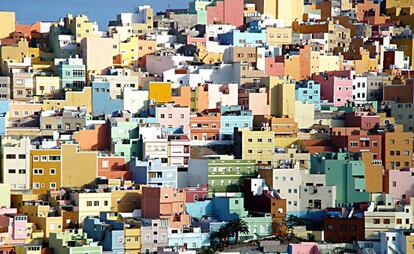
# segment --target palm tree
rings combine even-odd
[[[230,227],[229,229],[228,224],[225,224],[227,225],[221,227],[218,231],[213,232],[211,235],[211,239],[213,239],[218,240],[220,249],[222,252],[224,248],[224,244],[228,239],[228,238],[231,234]]]
[[[235,235],[235,244],[237,244],[239,239],[239,233],[245,234],[245,235],[249,234],[249,228],[246,222],[247,221],[245,221],[241,219],[236,219],[231,221],[227,224],[231,232],[233,232]]]

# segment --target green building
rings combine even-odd
[[[224,192],[238,192],[243,191],[243,178],[249,178],[256,177],[257,173],[255,160],[249,160],[227,159],[207,159],[208,175],[208,179],[209,193]]]
[[[84,253],[93,254],[102,254],[103,252],[102,246],[98,246],[94,244],[92,239],[88,239],[86,233],[83,233],[82,229],[74,229],[72,230],[67,230],[64,232],[50,233],[49,242],[49,247],[53,249],[53,254],[86,254]]]
[[[126,161],[130,161],[132,157],[140,157],[142,148],[142,143],[139,137],[139,130],[138,123],[136,122],[118,121],[116,120],[111,123],[111,138],[113,146],[113,151],[114,155],[119,156],[124,156],[126,159]]]
[[[61,86],[64,90],[69,90],[82,91],[86,83],[86,68],[81,58],[69,58],[59,63],[57,67],[57,71],[60,78]]]
[[[326,182],[327,186],[336,186],[336,203],[342,203],[370,202],[370,193],[366,191],[365,176],[365,168],[364,163],[356,154],[352,155],[348,153],[336,153],[330,152],[328,153],[316,154],[311,156],[311,173],[316,174],[326,174]]]
[[[192,14],[197,14],[197,24],[199,24],[203,25],[207,24],[207,6],[210,5],[215,2],[212,0],[194,0],[189,3],[189,13]]]

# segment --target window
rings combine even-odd
[[[380,219],[374,219],[373,222],[373,224],[380,224]]]
[[[99,201],[94,201],[94,206],[99,206]]]
[[[8,172],[10,174],[15,174],[16,173],[16,169],[9,169]]]
[[[19,159],[25,159],[26,157],[26,155],[24,154],[19,154]]]
[[[51,182],[50,185],[50,189],[56,189],[56,183],[55,182]]]
[[[384,219],[383,222],[385,224],[390,224],[390,219]]]
[[[351,141],[350,144],[351,147],[357,147],[358,146],[358,142],[354,141]]]
[[[109,161],[108,160],[104,160],[103,162],[102,160],[102,168],[109,168]]]
[[[41,156],[41,161],[47,161],[47,156]]]
[[[6,154],[6,159],[16,159],[16,155],[14,154]]]
[[[92,206],[92,201],[87,201],[86,204],[89,208],[90,207]]]
[[[34,168],[33,171],[33,175],[43,175],[43,169],[41,168]]]
[[[104,202],[104,206],[108,206],[108,201],[106,199]]]
[[[33,189],[40,189],[40,183],[36,182],[34,182],[33,185]]]
[[[19,169],[19,174],[26,174],[26,170],[24,169]]]
[[[49,161],[60,161],[60,156],[49,156]]]
[[[56,169],[54,168],[50,168],[50,175],[56,175]]]

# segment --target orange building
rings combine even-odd
[[[210,110],[205,110],[200,113],[195,114],[190,116],[190,131],[191,135],[190,140],[200,140],[212,141],[220,139],[221,118],[221,114],[219,109],[212,109]]]
[[[98,177],[104,177],[108,179],[123,179],[130,180],[131,176],[128,165],[125,160],[125,157],[119,156],[98,156],[97,160],[98,166],[97,165],[98,171]]]
[[[106,151],[110,150],[111,146],[110,135],[110,128],[109,124],[100,124],[92,126],[94,128],[81,130],[73,134],[74,139],[79,145],[81,150],[95,150]]]
[[[170,223],[169,226],[172,228],[183,228],[191,224],[191,216],[186,213],[185,200],[186,198],[185,193],[182,189],[166,188],[148,187],[144,187],[142,193],[141,203],[142,213],[142,217],[146,218],[159,219],[168,219]]]
[[[46,194],[50,190],[55,190],[61,188],[61,151],[57,149],[41,149],[37,150],[30,150],[30,181],[32,188],[34,194]]]
[[[154,40],[149,40],[139,39],[138,42],[138,66],[141,67],[145,67],[146,63],[146,56],[152,54],[156,51],[157,47],[157,42]]]
[[[383,163],[385,170],[398,170],[402,168],[408,168],[412,167],[413,153],[413,132],[403,132],[403,125],[394,125],[394,128],[388,131],[382,132],[382,157]]]

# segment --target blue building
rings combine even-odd
[[[145,184],[149,186],[155,186],[170,187],[177,188],[177,177],[178,173],[177,166],[170,166],[162,164],[161,159],[146,161],[140,161],[135,157],[135,161],[131,159],[130,168],[132,175],[132,179],[135,183],[140,184]]]
[[[123,100],[111,98],[110,91],[110,84],[107,82],[92,82],[92,109],[94,115],[111,115],[115,112],[123,110]]]
[[[7,100],[0,100],[0,136],[4,136],[5,132],[6,122],[6,115],[9,109],[9,101]]]
[[[263,30],[259,32],[253,33],[255,32],[242,32],[239,30],[234,30],[228,33],[218,35],[220,43],[225,45],[229,45],[245,47],[255,47],[262,46],[266,44],[266,30]]]
[[[207,223],[210,230],[218,230],[222,224],[219,222],[228,222],[237,219],[241,219],[245,221],[249,228],[249,233],[245,235],[240,235],[240,239],[250,239],[256,237],[264,237],[272,235],[272,219],[270,214],[259,214],[249,213],[244,207],[244,198],[240,196],[233,197],[214,197],[210,200],[186,204],[186,211],[194,218],[200,220],[204,218],[209,218],[209,220],[218,226],[212,229],[209,222],[203,219],[203,225],[199,225],[205,228]]]
[[[171,228],[169,229],[168,238],[168,245],[171,246],[187,246],[188,249],[199,249],[204,246],[208,246],[210,245],[209,238],[209,233],[202,233],[201,228],[199,227],[187,227],[189,228],[179,229]]]
[[[310,104],[314,104],[315,108],[315,110],[320,110],[321,108],[320,88],[320,84],[312,80],[304,80],[296,82],[296,91],[295,89],[296,100],[299,101],[306,102]]]
[[[90,217],[85,218],[84,222],[83,227],[84,232],[92,239],[101,243],[104,251],[110,251],[115,254],[124,253],[124,223],[114,220],[109,219],[114,214],[110,213],[101,213],[100,218]]]
[[[221,128],[220,130],[221,140],[233,140],[234,132],[234,128],[247,128],[252,129],[253,125],[253,116],[251,110],[243,110],[242,106],[221,106]]]

